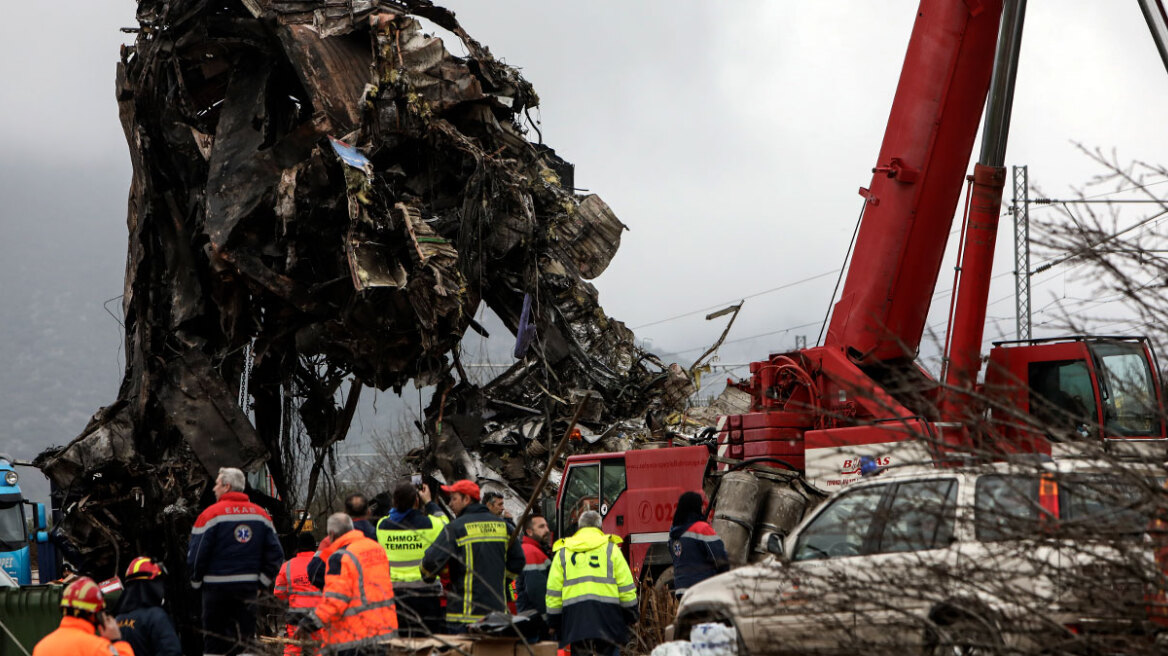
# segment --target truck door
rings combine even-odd
[[[601,467],[599,462],[570,464],[564,476],[563,491],[557,515],[557,527],[559,531],[555,537],[562,538],[573,535],[577,531],[579,515],[588,510],[600,510],[601,500],[600,471]]]

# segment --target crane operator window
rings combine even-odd
[[[1062,361],[1034,362],[1029,364],[1028,371],[1030,391],[1030,411],[1036,421],[1051,429],[1072,432],[1081,437],[1089,436],[1097,422],[1097,409],[1095,395],[1090,371],[1085,360],[1066,360]]]

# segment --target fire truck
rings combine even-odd
[[[604,530],[626,537],[635,568],[656,562],[680,491],[702,489],[712,471],[721,472],[713,523],[739,564],[773,532],[787,531],[817,498],[880,468],[926,462],[942,465],[1023,453],[1057,456],[1089,444],[1161,459],[1168,455],[1159,375],[1150,342],[1144,337],[1084,335],[994,343],[981,383],[982,339],[1006,169],[1004,162],[1025,7],[1022,0],[921,0],[884,137],[868,186],[859,189],[864,205],[842,291],[833,309],[822,345],[774,354],[751,364],[749,380],[729,383],[751,395],[749,412],[720,418],[713,455],[702,447],[573,457],[568,460],[558,502],[560,532],[569,530],[578,503],[596,503],[605,517]],[[955,287],[939,377],[928,372],[916,361],[962,189],[966,189]],[[1159,0],[1140,0],[1166,65],[1164,10]],[[761,461],[775,460],[804,476],[760,478],[754,466],[731,472],[732,464]],[[983,136],[979,155],[970,175],[966,175],[980,124]]]

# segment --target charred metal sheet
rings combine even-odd
[[[168,384],[159,387],[158,400],[167,417],[168,423],[176,429],[207,473],[217,473],[221,467],[236,466],[251,470],[266,461],[268,454],[251,424],[234,399],[234,395],[226,386],[221,376],[215,372],[206,356],[194,350],[170,362],[165,373]]]
[[[361,35],[349,35],[325,38],[308,25],[289,25],[279,29],[279,35],[301,83],[306,90],[313,106],[326,113],[338,128],[347,131],[357,127],[360,122],[362,105],[361,98],[367,84],[372,82],[370,66],[372,60],[368,38]]]

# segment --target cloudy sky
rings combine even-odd
[[[798,334],[814,342],[861,203],[856,189],[869,183],[917,4],[914,0],[696,2],[691,0],[556,2],[545,0],[450,0],[465,28],[499,57],[521,68],[540,94],[543,139],[577,167],[577,184],[601,195],[630,228],[614,263],[596,283],[607,312],[630,326],[657,351],[687,365],[719,334],[723,324],[703,321],[701,310],[749,297],[720,359],[731,366],[793,347]],[[0,50],[0,229],[0,321],[5,339],[0,340],[0,449],[24,458],[74,437],[97,408],[114,400],[123,365],[118,299],[121,292],[125,252],[125,206],[130,170],[112,91],[119,46],[128,38],[118,28],[135,24],[130,0],[75,0],[61,3],[9,3]],[[1071,143],[1116,150],[1119,159],[1168,163],[1168,134],[1162,117],[1168,104],[1168,78],[1135,2],[1107,0],[1030,0],[1007,164],[1029,164],[1031,179],[1051,195],[1064,195],[1099,172]],[[1011,278],[1004,276],[991,292],[989,339],[1013,328]],[[1063,271],[1035,279],[1035,308],[1075,292]],[[1011,235],[1005,223],[999,241],[1000,271],[1010,270]],[[367,409],[363,423],[387,421]],[[950,273],[943,272],[939,290],[948,289]],[[938,296],[941,317],[949,298]]]

